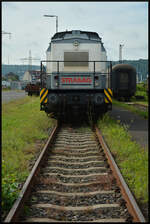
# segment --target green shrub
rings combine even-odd
[[[19,184],[17,180],[16,175],[17,174],[13,173],[6,174],[6,168],[4,160],[2,162],[2,208],[7,211],[12,207],[12,205],[16,199],[18,195],[19,191],[18,188],[18,184]]]

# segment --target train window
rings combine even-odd
[[[88,52],[64,52],[64,66],[88,66],[89,55]]]
[[[120,82],[123,83],[128,83],[128,73],[121,73],[120,76]]]

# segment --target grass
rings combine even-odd
[[[9,87],[5,87],[7,88],[2,88],[2,91],[10,91],[12,89]]]
[[[138,85],[137,83],[135,96],[144,96],[144,97],[143,101],[148,102],[148,100],[147,87],[148,87],[146,83],[139,83]]]
[[[143,83],[139,83],[138,85],[137,83],[136,92],[135,94],[136,95],[132,97],[131,96],[131,101],[137,104],[141,104],[147,106],[148,106],[148,100],[148,96],[146,91],[147,85]],[[128,105],[123,102],[118,101],[114,99],[113,100],[113,105],[115,105],[123,107],[126,109],[131,111],[137,114],[146,119],[148,119],[148,107],[146,111],[140,110],[140,109],[135,107],[131,105]],[[136,97],[135,96],[138,96],[144,96],[144,99],[142,100],[137,100]]]
[[[148,94],[144,91],[139,91],[137,90],[135,94],[135,96],[142,96],[144,97],[143,101],[148,102]],[[135,98],[136,101],[136,97]]]
[[[27,97],[6,104],[2,104],[2,207],[4,215],[12,206],[12,204],[18,195],[20,183],[25,180],[29,173],[31,160],[34,158],[39,149],[37,151],[37,142],[44,142],[48,137],[48,129],[54,125],[54,120],[48,118],[44,111],[40,111],[39,97],[31,96],[33,97]]]
[[[144,83],[139,83],[136,85],[136,89],[139,91],[147,92],[145,91],[147,91],[148,83],[146,83],[142,82]]]
[[[86,124],[85,126],[83,125],[84,126],[79,128],[78,127],[77,132],[84,133],[92,131],[91,130],[91,128],[89,126],[88,128]]]
[[[148,119],[148,107],[146,111],[143,111],[138,108],[135,107],[131,105],[128,105],[123,102],[118,101],[114,99],[113,100],[113,105],[120,106],[137,114],[142,117],[146,119]]]
[[[136,101],[138,100],[133,100],[134,103],[142,105],[148,106],[148,102],[144,101],[138,101],[140,100]]]
[[[135,196],[139,203],[143,204],[148,202],[148,150],[149,149],[145,150],[140,145],[135,142],[131,140],[131,136],[129,134],[127,130],[127,126],[122,126],[121,127],[119,119],[117,122],[108,116],[108,114],[105,114],[102,119],[98,121],[98,126],[102,132],[104,137],[107,141],[107,143],[125,179],[129,187]]]

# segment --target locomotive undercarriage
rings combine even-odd
[[[111,108],[112,104],[106,104],[104,100],[104,95],[103,91],[97,91],[99,92],[93,91],[63,91],[58,93],[53,91],[49,91],[48,96],[48,101],[46,104],[42,105],[42,110],[45,110],[46,113],[49,114],[55,118],[60,118],[64,117],[65,118],[74,117],[79,118],[83,117],[87,115],[93,117],[91,118],[97,119],[99,115],[105,113],[109,110],[111,110]]]
[[[41,61],[41,81],[40,102],[41,110],[44,110],[49,116],[49,114],[55,118],[63,118],[76,117],[77,119],[88,115],[95,119],[97,119],[99,115],[103,114],[112,109],[112,90],[110,89],[111,71],[112,66],[110,60],[107,71],[97,70],[98,63],[105,63],[109,61],[87,61],[89,67],[89,72],[78,72],[73,70],[69,72],[61,71],[59,64],[65,63],[64,64],[66,67],[66,62],[70,63],[71,62],[77,63],[79,61]],[[42,63],[52,63],[57,64],[56,72],[51,72],[45,69],[44,65]],[[93,70],[90,70],[92,68],[91,66],[93,63]]]

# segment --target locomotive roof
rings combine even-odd
[[[58,32],[55,34],[54,35],[52,38],[52,40],[53,40],[59,39],[60,40],[73,38],[78,36],[79,38],[90,39],[94,39],[98,41],[102,40],[101,39],[97,33],[95,32],[84,31],[76,30],[71,30],[73,31]]]

